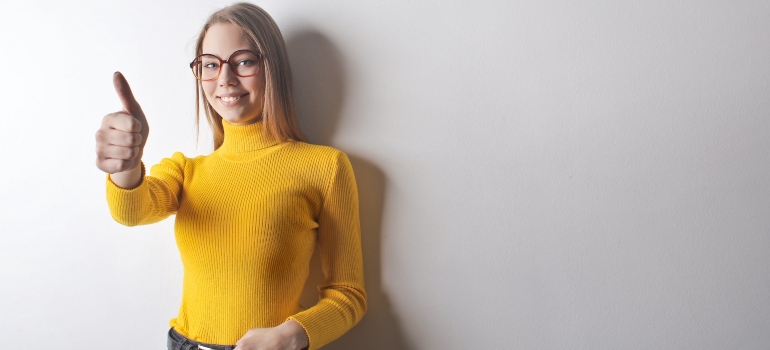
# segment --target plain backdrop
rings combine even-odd
[[[316,1],[260,1],[281,27],[291,59],[300,124],[310,141],[339,148],[350,156],[359,186],[369,310],[362,322],[328,349],[768,349],[770,339],[770,3],[764,0],[606,1]],[[173,218],[143,227],[123,227],[111,219],[105,200],[105,175],[95,167],[94,136],[104,115],[122,108],[112,86],[112,72],[123,71],[152,127],[143,160],[150,166],[179,150],[188,156],[211,153],[212,144],[205,124],[196,144],[194,116],[194,79],[189,70],[195,37],[209,14],[229,1],[71,1],[5,1],[0,12],[0,99],[2,106],[0,121],[0,336],[2,347],[32,349],[164,349],[168,321],[176,316],[181,296],[181,266],[173,235]],[[310,279],[304,299],[313,302],[318,271]]]

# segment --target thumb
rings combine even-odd
[[[140,106],[134,97],[130,87],[124,76],[119,72],[115,72],[113,76],[113,81],[115,89],[120,99],[124,109],[127,113],[135,117],[139,117],[142,113]]]

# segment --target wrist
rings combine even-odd
[[[285,334],[291,338],[295,349],[307,349],[309,344],[309,340],[306,332],[302,326],[296,321],[291,318],[283,323],[279,326]]]
[[[145,168],[144,163],[140,161],[139,165],[127,170],[111,174],[109,176],[110,180],[117,186],[124,189],[133,189],[139,186],[143,180],[146,172]]]

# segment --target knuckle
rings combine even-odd
[[[101,158],[97,158],[96,164],[97,168],[105,172],[110,173],[112,172],[112,170],[108,163],[104,161],[105,160]]]
[[[127,159],[133,159],[136,155],[136,153],[133,147],[131,148],[126,148],[125,152],[126,158]]]
[[[119,112],[117,112],[113,114],[113,122],[112,122],[114,126],[124,125],[126,122],[126,118],[129,117],[125,113]]]
[[[133,144],[134,142],[134,135],[131,133],[127,133],[123,132],[121,136],[121,143],[128,144]]]
[[[104,143],[108,141],[109,139],[109,129],[99,129],[95,134],[95,138],[97,142]]]
[[[114,112],[108,114],[104,117],[104,121],[109,125],[113,125],[121,119],[121,112]]]

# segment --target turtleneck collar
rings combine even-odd
[[[224,133],[224,140],[222,145],[220,146],[219,151],[225,153],[234,153],[254,151],[269,147],[279,143],[276,139],[271,136],[264,128],[264,124],[263,120],[247,125],[242,126],[232,125],[223,119],[222,122]]]

